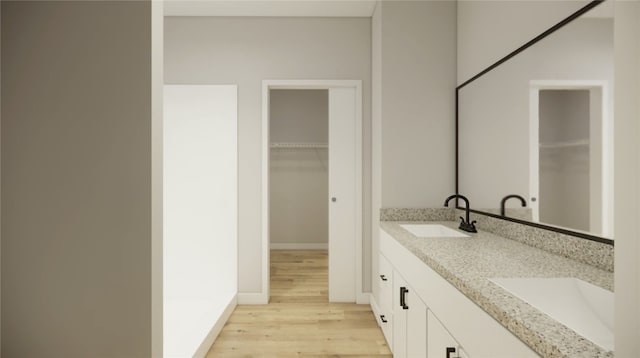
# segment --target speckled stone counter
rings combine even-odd
[[[456,220],[455,215],[455,210],[452,208],[382,208],[380,211],[380,221],[396,221],[400,220],[417,221],[452,221]]]
[[[611,245],[584,239],[578,237],[520,224],[475,213],[471,213],[470,220],[477,220],[476,228],[490,232],[502,237],[521,242],[528,245],[562,256],[572,259],[609,271],[614,271],[614,247]],[[455,210],[458,216],[464,215],[464,210]],[[430,219],[426,221],[434,221]]]
[[[406,223],[416,224],[421,222],[383,221],[379,224],[382,229],[444,278],[539,354],[544,357],[613,357],[613,353],[605,350],[488,280],[497,277],[574,277],[613,291],[613,273],[605,270],[560,256],[510,239],[503,238],[482,230],[468,238],[418,238],[398,225]],[[430,222],[423,223],[437,223],[456,229],[459,223],[450,221]]]

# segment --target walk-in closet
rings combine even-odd
[[[328,237],[328,90],[271,90],[270,95],[270,229],[271,249],[327,249]]]

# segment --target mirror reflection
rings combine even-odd
[[[459,151],[458,178],[459,192],[467,196],[475,209],[506,216],[584,232],[612,239],[613,213],[613,83],[614,69],[613,46],[613,18],[597,8],[578,18],[459,90],[458,145]]]

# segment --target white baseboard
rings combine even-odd
[[[228,320],[237,305],[237,295],[235,295],[230,301],[220,317],[216,322],[204,340],[194,354],[192,358],[205,358],[208,352],[223,328],[225,324]]]
[[[328,250],[328,243],[270,243],[270,249],[275,250]]]
[[[357,304],[369,304],[372,299],[372,294],[367,292],[362,292],[357,294],[356,301]]]
[[[378,318],[380,314],[379,311],[379,307],[375,301],[375,300],[372,296],[370,300],[370,305],[377,322],[378,326],[380,326],[380,323]]]
[[[237,303],[242,305],[243,304],[268,304],[269,299],[268,295],[265,294],[261,292],[259,293],[238,293],[237,298],[238,298]]]

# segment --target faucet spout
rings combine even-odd
[[[474,233],[477,232],[475,225],[476,221],[470,222],[470,209],[469,200],[465,196],[458,194],[453,194],[446,199],[444,203],[444,207],[448,207],[450,200],[457,198],[462,199],[465,203],[465,218],[460,218],[461,220],[460,229],[465,231]]]
[[[505,216],[506,211],[505,206],[506,202],[511,198],[515,198],[520,200],[522,205],[522,207],[526,207],[527,204],[525,199],[521,196],[516,194],[512,194],[504,197],[501,201],[501,216]]]

